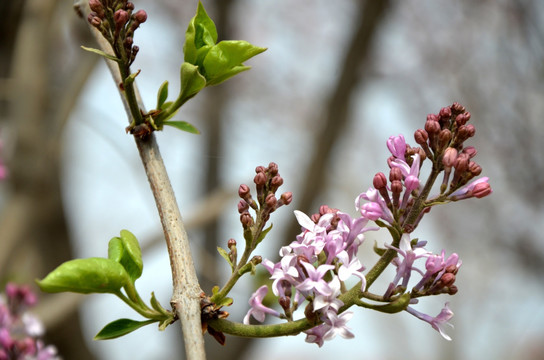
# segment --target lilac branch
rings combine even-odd
[[[173,292],[171,303],[181,323],[185,345],[187,359],[205,359],[205,354],[200,317],[200,297],[201,291],[196,274],[187,235],[171,184],[153,133],[143,139],[135,136],[135,141],[151,187],[162,224],[170,259],[173,282]],[[112,53],[111,46],[96,28],[89,26],[101,50],[106,53]],[[106,61],[116,85],[124,82],[117,63],[110,60]],[[126,92],[121,92],[121,97],[131,123],[133,118],[131,107],[125,96]],[[139,109],[144,109],[142,102],[135,84],[133,82],[134,98],[138,103]],[[86,10],[88,15],[89,10],[87,6]]]

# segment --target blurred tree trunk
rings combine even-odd
[[[85,79],[94,65],[95,60],[84,60],[71,68],[66,54],[59,50],[62,40],[61,26],[65,26],[71,17],[76,18],[68,4],[55,0],[28,0],[11,2],[22,6],[22,12],[18,22],[13,24],[9,32],[14,38],[10,45],[2,48],[2,63],[11,69],[7,102],[8,112],[5,127],[11,135],[9,142],[13,144],[14,152],[8,163],[10,193],[0,218],[1,237],[0,246],[0,272],[2,281],[12,280],[32,284],[34,279],[41,278],[61,263],[73,257],[62,201],[60,174],[60,136],[72,106]],[[79,317],[75,309],[68,309],[55,324],[47,329],[47,341],[57,346],[61,357],[68,359],[93,359],[82,337]],[[17,18],[15,14],[3,13],[5,19]],[[81,35],[76,28],[72,35]],[[17,5],[10,10],[17,11]],[[44,299],[46,294],[39,294]]]
[[[301,181],[303,185],[301,193],[295,194],[296,208],[308,214],[317,213],[316,200],[326,190],[327,170],[331,160],[332,149],[341,136],[349,121],[349,112],[352,93],[360,82],[365,66],[369,61],[371,54],[371,46],[389,5],[389,1],[367,1],[359,3],[358,13],[355,23],[357,27],[354,31],[343,60],[340,74],[335,85],[330,94],[329,98],[324,101],[326,105],[321,120],[324,124],[314,143],[316,144],[315,149],[311,151],[312,157],[309,161],[308,169],[301,173],[305,174],[305,179]],[[294,221],[287,227],[283,237],[286,245],[293,241],[295,237],[300,231],[300,225]]]

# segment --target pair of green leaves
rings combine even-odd
[[[142,276],[143,264],[141,250],[136,238],[130,231],[122,230],[119,237],[112,238],[108,245],[108,258],[95,257],[91,258],[70,260],[57,267],[42,280],[38,280],[37,283],[42,291],[55,293],[60,292],[72,292],[85,294],[94,293],[110,293],[119,297],[141,314],[150,319],[145,321],[138,321],[127,319],[119,319],[107,325],[96,335],[95,339],[111,339],[125,335],[143,326],[159,321],[161,330],[173,321],[173,315],[164,309],[158,302],[153,293],[151,300],[152,309],[148,308],[142,301],[135,288],[135,281]],[[125,290],[127,297],[122,294],[121,289]]]
[[[177,99],[173,102],[166,102],[168,91],[168,82],[164,82],[161,86],[158,93],[157,110],[161,111],[154,121],[159,129],[164,125],[168,125],[193,133],[198,133],[195,127],[186,122],[178,121],[168,121],[186,101],[193,97],[205,87],[219,84],[239,73],[251,69],[242,63],[267,49],[258,47],[242,40],[228,40],[217,43],[218,36],[216,26],[204,9],[203,5],[199,2],[196,14],[191,20],[187,29],[183,48],[184,52],[184,62],[181,67],[180,75],[181,79],[181,89]]]
[[[121,237],[115,237],[110,240],[108,251],[108,258],[101,258],[97,257],[71,260],[62,264],[46,276],[43,280],[37,282],[43,292],[71,292],[87,294],[92,293],[110,293],[115,294],[128,285],[132,283],[142,275],[143,265],[140,248],[137,240],[133,234],[126,230],[121,230]]]

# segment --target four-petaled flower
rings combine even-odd
[[[265,320],[266,313],[278,317],[281,315],[277,311],[266,306],[262,304],[262,301],[266,295],[268,291],[268,287],[265,285],[263,285],[250,297],[249,304],[251,307],[246,315],[243,320],[243,324],[249,324],[250,316],[253,316],[257,321],[262,322]]]

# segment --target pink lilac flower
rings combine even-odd
[[[331,308],[337,312],[341,306],[345,304],[337,298],[341,294],[340,287],[340,281],[337,276],[334,276],[332,280],[329,283],[332,293],[329,295],[317,294],[313,301],[313,310],[318,311],[327,312]]]
[[[450,195],[450,198],[453,198],[455,200],[459,200],[474,197],[480,198],[488,195],[492,193],[492,189],[488,182],[489,178],[487,177],[483,177],[472,181],[463,187],[457,190]]]
[[[327,296],[332,295],[332,290],[328,283],[324,279],[325,274],[336,267],[332,265],[326,265],[328,264],[321,265],[316,268],[311,264],[304,261],[300,264],[306,269],[308,277],[302,282],[295,287],[300,291],[307,292],[314,291],[315,294],[321,294]]]
[[[251,307],[246,315],[243,320],[243,324],[249,324],[250,316],[253,316],[257,321],[262,322],[265,320],[266,313],[278,317],[281,315],[275,310],[270,308],[263,305],[262,302],[268,291],[268,287],[265,285],[263,285],[250,297],[249,304]]]
[[[397,273],[389,290],[396,286],[399,280],[403,279],[402,285],[405,289],[408,285],[408,282],[411,276],[412,270],[415,270],[421,273],[423,272],[413,266],[415,261],[420,258],[433,255],[422,247],[418,247],[412,248],[409,234],[406,233],[402,235],[399,245],[399,249],[386,244],[385,246],[396,250],[404,259],[401,260],[397,257],[393,262],[397,267]]]
[[[366,192],[361,194],[356,198],[355,203],[356,209],[360,211],[362,216],[369,219],[374,221],[380,218],[392,224],[394,221],[393,215],[391,211],[388,207],[385,201],[379,193],[379,191],[373,188],[369,188]],[[369,201],[368,203],[361,204],[363,199]]]
[[[329,326],[324,324],[321,324],[303,332],[307,334],[305,341],[309,343],[315,343],[320,347],[322,347],[324,343],[324,337],[325,333],[329,330]]]
[[[443,338],[451,342],[451,337],[444,332],[445,328],[447,324],[453,328],[453,325],[448,322],[453,316],[454,314],[449,307],[449,302],[447,302],[444,307],[439,314],[435,317],[431,317],[430,315],[424,314],[416,310],[409,306],[407,307],[406,311],[415,316],[421,320],[428,322],[434,329],[438,331]]]
[[[366,287],[366,279],[364,275],[361,271],[365,269],[363,265],[362,265],[357,257],[352,257],[351,260],[346,252],[342,252],[338,255],[338,259],[343,263],[338,270],[338,276],[341,281],[345,281],[353,275],[359,277],[362,283],[361,287],[361,291],[364,291]]]
[[[404,159],[405,154],[406,150],[406,144],[404,136],[401,134],[397,136],[391,136],[387,141],[387,146],[389,150],[395,158],[402,159]]]
[[[353,317],[353,312],[347,311],[339,315],[332,311],[328,311],[326,314],[325,323],[329,328],[323,337],[325,340],[329,340],[333,339],[337,334],[344,338],[348,339],[354,337],[354,334],[350,332],[348,327],[346,325],[349,320]]]

